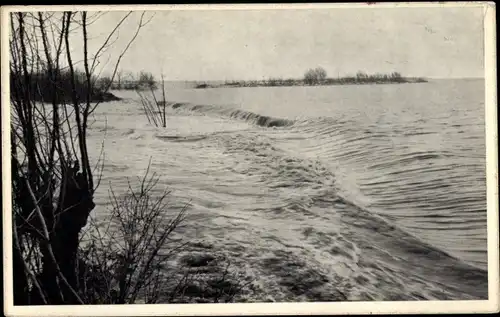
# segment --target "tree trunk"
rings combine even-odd
[[[15,246],[13,246],[13,285],[14,305],[30,305],[28,282],[26,276],[26,272],[24,271],[24,267],[22,255],[20,250]]]
[[[87,184],[81,172],[77,172],[77,168],[69,168],[66,173],[66,182],[65,195],[61,210],[59,210],[56,219],[54,230],[51,235],[50,243],[56,260],[60,270],[73,290],[78,290],[77,254],[79,243],[79,235],[81,230],[86,224],[90,212],[95,206],[93,199]],[[50,294],[49,296],[52,304],[79,304],[77,299],[66,285],[60,281],[58,286],[56,282],[57,267],[53,264],[47,248],[42,250],[44,256],[43,263],[42,282]],[[61,291],[64,298],[61,303],[57,292]]]

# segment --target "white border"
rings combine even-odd
[[[496,78],[496,35],[495,2],[402,3],[352,4],[311,4],[227,5],[125,5],[103,6],[9,6],[1,8],[1,19],[2,23],[1,34],[2,105],[1,109],[2,125],[2,187],[3,207],[4,287],[4,314],[10,316],[140,316],[165,315],[177,316],[196,315],[202,316],[223,315],[324,315],[351,314],[468,313],[500,312],[499,295],[500,282],[499,274],[498,150]],[[279,9],[374,8],[390,8],[399,7],[484,7],[485,91],[485,98],[487,173],[488,280],[489,290],[489,299],[474,301],[422,301],[376,302],[282,303],[188,304],[124,305],[43,306],[13,306],[12,285],[12,266],[7,264],[12,264],[11,219],[10,139],[10,107],[4,105],[9,105],[9,61],[8,38],[9,30],[8,13],[19,11],[42,11],[85,10],[89,11],[162,10],[257,10]]]

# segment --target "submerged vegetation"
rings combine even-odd
[[[166,111],[167,103],[166,105],[165,83],[162,75],[162,96],[163,100],[159,100],[156,96],[155,92],[156,82],[154,86],[150,85],[150,93],[151,97],[149,97],[145,94],[141,93],[140,90],[136,90],[137,94],[139,95],[144,112],[147,118],[149,123],[154,125],[157,127],[161,127],[165,128],[167,123],[166,115]]]

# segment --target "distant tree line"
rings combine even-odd
[[[349,83],[384,83],[388,82],[401,83],[408,82],[408,79],[404,77],[398,72],[394,72],[390,74],[374,73],[376,74],[368,74],[364,72],[359,71],[355,76],[350,76],[340,77],[336,79],[334,78],[328,80],[332,82]]]
[[[380,73],[370,74],[360,71],[353,76],[347,76],[334,78],[328,77],[325,69],[321,67],[317,67],[306,70],[302,79],[290,78],[285,79],[281,78],[271,78],[262,80],[238,81],[227,81],[220,85],[212,85],[205,82],[195,86],[195,88],[199,88],[228,87],[237,87],[280,86],[303,86],[307,85],[311,86],[318,85],[331,85],[354,84],[363,84],[402,83],[410,83],[427,82],[424,78],[403,77],[399,72],[395,72],[388,74],[384,74]]]
[[[58,104],[71,101],[74,95],[77,101],[81,101],[86,100],[88,94],[91,102],[117,100],[117,97],[108,92],[108,81],[103,78],[99,78],[92,74],[89,79],[89,83],[87,83],[87,76],[85,72],[75,68],[72,73],[67,69],[58,69],[49,71],[48,69],[36,71],[26,74],[12,71],[10,74],[10,83],[11,91],[15,93],[17,87],[26,86],[31,99],[44,102],[53,102],[46,96],[55,96],[56,100],[53,101]]]
[[[335,78],[328,78],[326,70],[320,66],[316,68],[307,70],[304,75],[303,83],[307,85],[328,85],[335,84],[368,83],[395,83],[418,82],[425,82],[425,78],[408,78],[404,77],[398,72],[393,72],[389,74],[384,74],[380,73],[370,74],[360,71],[357,72],[355,76],[347,76]]]

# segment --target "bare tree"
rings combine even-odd
[[[11,15],[10,61],[12,118],[11,123],[11,154],[13,198],[13,277],[15,305],[133,303],[141,299],[147,303],[197,300],[230,301],[245,285],[231,279],[229,264],[202,288],[195,286],[201,271],[182,270],[172,276],[166,275],[167,260],[185,244],[172,242],[172,233],[184,218],[185,208],[172,215],[166,213],[165,200],[169,192],[152,193],[159,178],[145,176],[135,189],[131,183],[126,195],[116,195],[111,191],[112,212],[107,227],[115,230],[103,230],[89,214],[95,206],[93,194],[100,183],[103,163],[102,154],[96,162],[91,162],[87,147],[87,132],[90,117],[100,103],[95,96],[108,91],[116,75],[120,61],[146,22],[142,12],[136,31],[118,57],[110,80],[100,80],[96,72],[99,58],[120,26],[132,13],[126,13],[95,53],[88,52],[88,26],[103,15],[84,12],[38,13],[18,12]],[[155,121],[165,127],[166,121],[165,89],[162,100],[157,100],[154,89],[150,87],[154,101]],[[83,70],[77,69],[78,61],[73,61],[72,34],[80,34],[83,41]],[[90,239],[82,241],[82,236]]]
[[[99,58],[123,22],[131,16],[132,12],[126,13],[111,32],[97,52],[91,55],[88,49],[88,27],[100,17],[99,13],[77,12],[16,12],[11,14],[10,63],[10,78],[12,114],[11,127],[11,154],[13,197],[13,215],[14,301],[16,305],[35,304],[82,304],[83,300],[78,290],[76,269],[80,230],[86,225],[90,211],[95,207],[93,195],[99,183],[95,183],[94,175],[97,167],[91,166],[87,145],[87,131],[90,117],[100,102],[95,100],[96,93],[106,93],[110,85],[97,92],[95,86],[95,73]],[[73,34],[79,34],[79,40],[83,41],[83,70],[78,70],[73,55]],[[112,77],[114,77],[121,59],[137,36],[140,29],[146,24],[143,12],[135,33],[117,58]]]

